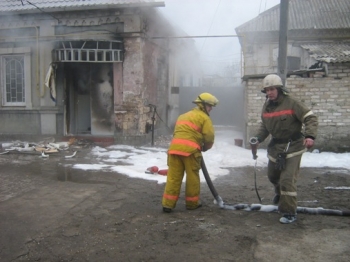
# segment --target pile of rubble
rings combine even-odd
[[[90,145],[91,141],[85,141],[79,140],[72,138],[67,142],[55,142],[54,138],[50,138],[43,141],[37,142],[39,143],[18,141],[9,142],[0,144],[2,149],[0,154],[15,153],[37,154],[41,157],[46,158],[51,154],[63,152],[65,154],[65,158],[74,158],[78,150],[82,148]]]

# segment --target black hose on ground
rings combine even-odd
[[[201,168],[209,188],[217,203],[222,209],[235,210],[257,211],[270,212],[278,212],[278,206],[272,205],[253,204],[249,205],[247,204],[243,204],[229,205],[224,203],[222,199],[219,195],[214,186],[210,177],[203,158],[202,158],[201,164]],[[316,208],[301,207],[297,207],[297,213],[312,214],[324,215],[343,216],[350,216],[350,210],[346,210],[324,209],[322,207]]]
[[[224,205],[224,203],[222,199],[219,195],[214,186],[208,172],[203,158],[202,157],[201,166],[202,171],[207,183],[210,190],[215,199],[220,207],[223,207]]]
[[[324,209],[321,207],[316,208],[302,207],[297,207],[297,213],[300,214],[312,214],[319,215],[340,216],[350,216],[350,211],[346,211],[331,209]],[[230,205],[225,204],[223,209],[236,210],[254,211],[271,212],[278,212],[278,206],[272,205],[251,204],[251,205],[246,204],[242,204]]]

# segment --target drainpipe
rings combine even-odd
[[[281,0],[280,7],[280,14],[279,35],[279,44],[278,65],[278,75],[281,77],[283,85],[285,85],[286,78],[287,74],[287,55],[288,33],[288,22],[289,10],[288,12],[289,6],[289,0]]]
[[[152,127],[151,125],[152,137],[151,145],[153,148],[154,144],[154,137],[155,123],[154,125],[155,121],[156,108],[158,108],[155,105],[149,104],[149,106],[152,110],[153,108],[153,114],[151,120],[152,118]]]
[[[36,58],[36,89],[38,93],[38,95],[42,98],[44,97],[46,92],[44,91],[46,90],[44,86],[43,91],[41,94],[39,79],[40,77],[40,56],[39,51],[40,53],[39,46],[39,29],[36,25],[35,27],[36,31],[36,49],[37,53]]]

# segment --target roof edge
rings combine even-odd
[[[16,15],[23,14],[46,13],[54,13],[68,11],[75,11],[94,10],[98,10],[130,8],[150,8],[165,7],[164,1],[157,1],[159,2],[136,3],[114,4],[103,4],[89,5],[85,5],[65,6],[57,7],[41,8],[43,7],[35,8],[35,7],[28,9],[6,10],[0,10],[1,16],[6,16],[16,14]]]

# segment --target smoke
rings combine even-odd
[[[231,85],[221,86],[211,86],[189,87],[180,87],[180,114],[184,113],[196,106],[196,105],[191,102],[201,93],[208,92],[212,94],[219,100],[219,104],[210,112],[210,116],[214,125],[234,126],[238,127],[243,125],[243,108],[243,86],[239,83],[232,83]]]
[[[206,38],[193,38],[200,56],[201,64],[205,74],[213,75],[214,74],[222,75],[224,70],[229,66],[240,64],[241,54],[241,47],[236,36],[235,28],[240,25],[256,17],[261,13],[274,6],[279,4],[280,0],[204,0],[165,0],[165,7],[159,8],[159,11],[173,24],[180,28],[189,36],[209,36]],[[232,36],[230,37],[209,37],[211,36]]]

